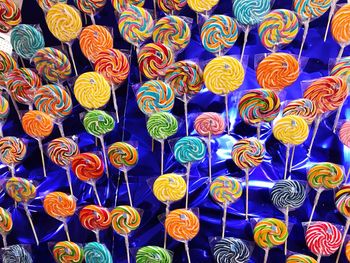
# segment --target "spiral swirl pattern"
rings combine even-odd
[[[7,118],[10,112],[10,108],[8,100],[4,97],[5,96],[0,95],[0,122],[2,122],[6,121]]]
[[[173,202],[181,200],[185,195],[186,193],[186,188],[187,188],[185,180],[181,176],[177,174],[172,173],[170,174],[165,174],[158,177],[155,181],[153,185],[153,193],[158,200],[165,203]]]
[[[106,0],[74,0],[75,3],[79,10],[87,14],[94,15],[98,10],[99,9],[105,6],[106,2]]]
[[[350,148],[350,121],[347,121],[343,123],[339,131],[339,138],[342,143],[346,146]]]
[[[17,202],[22,202],[26,203],[30,201],[36,197],[36,187],[29,181],[23,178],[17,177],[13,177],[9,179],[8,179],[5,186],[6,187],[6,191],[9,196]]]
[[[307,175],[307,179],[310,186],[315,189],[334,189],[339,186],[342,182],[344,178],[344,173],[341,167],[340,166],[333,163],[327,162],[323,162],[314,165],[308,170]]]
[[[199,135],[206,137],[210,136],[208,135],[210,134],[211,136],[216,135],[220,135],[224,132],[225,128],[225,122],[221,116],[220,114],[213,112],[207,112],[199,115],[195,120],[194,124],[194,128]]]
[[[280,180],[275,183],[271,190],[271,200],[275,207],[279,209],[287,209],[291,210],[296,209],[302,206],[306,198],[306,186],[298,181],[294,180]]]
[[[198,234],[199,230],[199,219],[192,211],[184,209],[177,209],[172,211],[166,216],[165,225],[165,229],[168,234],[174,239],[178,241],[188,241],[194,238]]]
[[[55,244],[52,252],[56,263],[64,263],[68,262],[73,263],[79,263],[83,262],[84,258],[83,249],[77,244],[73,242],[67,241],[62,241]]]
[[[171,263],[172,261],[172,257],[169,252],[165,249],[157,246],[146,246],[141,248],[137,251],[136,258],[136,263],[150,263],[154,262]]]
[[[133,146],[127,143],[123,142],[117,142],[113,144],[108,148],[108,157],[110,162],[115,168],[123,170],[126,169],[130,168],[136,165],[138,161],[138,154],[137,149]]]
[[[252,0],[235,0],[233,3],[233,13],[239,23],[246,26],[252,26],[261,23],[264,18],[268,13],[269,12],[271,7],[270,4],[270,0],[262,0],[258,1]]]
[[[97,137],[102,136],[110,132],[114,129],[115,125],[115,122],[112,116],[111,116],[107,113],[103,111],[97,110],[92,110],[94,111],[89,111],[85,116],[83,120],[83,124],[86,131],[91,134]]]
[[[332,69],[330,73],[331,76],[338,76],[344,79],[345,82],[346,80],[347,85],[350,85],[350,57],[345,57],[338,60]]]
[[[214,6],[218,4],[219,0],[208,0],[204,1],[200,0],[187,0],[187,3],[192,10],[196,12],[201,13],[208,11],[210,11]]]
[[[132,231],[136,230],[139,226],[141,222],[141,217],[138,211],[134,208],[130,206],[122,205],[124,206],[119,206],[113,209],[111,213],[112,219],[112,226],[115,232],[116,231],[119,235],[123,235],[126,236]]]
[[[80,210],[79,217],[80,223],[81,223],[83,227],[91,231],[97,231],[106,229],[110,227],[111,221],[111,215],[108,209],[107,208],[95,205],[89,205],[84,207]]]
[[[5,263],[16,263],[20,262],[27,263],[31,263],[33,262],[32,258],[30,254],[23,246],[19,245],[13,245],[2,249],[4,250],[3,251],[2,256],[2,262]]]
[[[170,14],[168,13],[172,13],[175,11],[181,11],[182,8],[186,6],[187,2],[187,0],[157,0],[158,7],[164,12]]]
[[[347,218],[350,218],[350,185],[344,185],[340,187],[340,189],[336,192],[335,197],[335,204],[337,209],[341,214]]]
[[[303,99],[297,99],[292,101],[287,104],[283,110],[283,116],[287,116],[294,115],[302,117],[307,123],[309,126],[314,121],[317,115],[317,111],[315,105],[311,100],[302,98]]]
[[[346,257],[348,260],[349,262],[350,260],[350,241],[348,241],[346,245],[346,250],[345,248],[346,252],[345,250]]]
[[[260,143],[260,141],[255,138],[249,138],[247,139],[242,139],[236,142],[233,147],[231,155],[234,162],[239,168],[243,170],[248,169],[248,170],[252,168],[257,166],[262,163],[265,154],[265,150],[264,146]]]
[[[173,135],[177,132],[178,127],[178,123],[176,118],[170,113],[166,112],[159,112],[151,115],[147,122],[147,128],[148,132],[153,139],[160,140],[164,140]]]
[[[17,63],[10,55],[5,52],[0,50],[0,86],[2,87],[6,87],[5,78],[5,76],[4,76],[7,72],[11,71],[16,68],[17,68]]]
[[[268,249],[279,245],[284,244],[288,237],[288,230],[285,224],[285,223],[278,219],[274,218],[265,218],[257,223],[253,230],[254,240],[257,245],[262,248]]]
[[[317,263],[317,261],[313,258],[309,256],[301,254],[295,254],[290,256],[286,259],[286,263]]]
[[[214,246],[213,251],[214,256],[217,263],[233,263],[231,262],[240,263],[246,263],[248,262],[250,257],[250,253],[249,249],[245,243],[241,240],[236,238],[230,237],[226,237],[228,238],[223,238],[218,241]]]
[[[232,57],[228,56],[222,56],[212,59],[206,66],[203,74],[206,87],[212,92],[219,95],[227,94],[239,88],[242,84],[244,80],[245,73],[242,64],[238,60]]]
[[[21,11],[12,0],[1,0],[0,3],[0,32],[5,33],[9,32],[12,28],[12,27],[17,25],[21,23],[22,20],[21,15]]]
[[[308,0],[304,1],[298,0],[293,0],[294,11],[295,11],[302,21],[305,21],[317,18],[321,16],[330,8],[332,1],[333,0]]]
[[[103,174],[104,170],[104,165],[100,157],[97,155],[93,153],[80,153],[73,158],[72,163],[72,169],[75,175],[81,180],[87,182],[91,180],[96,180],[100,178]]]
[[[283,117],[276,121],[273,127],[273,134],[275,138],[281,142],[286,145],[299,145],[303,143],[308,138],[309,132],[309,128],[307,122],[301,117],[293,115]]]
[[[72,160],[75,156],[79,154],[79,150],[78,146],[76,142],[69,138],[63,137],[59,138],[57,138],[51,141],[48,145],[47,149],[47,153],[51,161],[55,163],[55,164],[63,167],[67,167],[71,164]]]
[[[206,152],[206,148],[205,145],[202,140],[196,137],[190,136],[186,136],[188,137],[184,137],[177,141],[174,147],[174,154],[175,158],[179,163],[184,164],[202,160],[205,156]]]
[[[85,262],[88,263],[113,263],[112,255],[105,245],[101,244],[97,242],[89,242],[91,243],[86,244],[84,248],[84,254]]]
[[[142,7],[144,4],[145,0],[111,0],[111,2],[115,10],[119,13],[123,12],[126,9],[131,5]]]
[[[6,235],[7,234],[12,230],[13,224],[12,218],[10,213],[6,210],[4,208],[0,207],[0,232],[2,235]]]
[[[52,217],[57,219],[60,220],[65,220],[65,218],[73,216],[75,212],[76,208],[76,201],[74,197],[66,194],[62,192],[51,192],[45,196],[43,203],[43,206],[46,213]]]
[[[342,46],[345,46],[350,44],[350,32],[349,34],[350,26],[350,22],[348,18],[349,18],[350,14],[350,4],[348,3],[341,7],[334,15],[332,19],[331,26],[331,32],[333,37],[336,41],[338,43]]]
[[[24,158],[26,154],[27,150],[27,148],[24,142],[19,138],[11,136],[7,136],[0,139],[0,162],[6,165],[14,165],[22,161]]]
[[[241,197],[242,193],[242,187],[239,181],[234,178],[226,176],[219,176],[211,183],[210,188],[210,194],[211,196],[216,202],[228,205],[235,202]]]
[[[50,116],[43,112],[35,110],[33,110],[25,113],[22,119],[22,126],[25,133],[34,138],[44,138],[50,135],[53,129],[53,122]]]

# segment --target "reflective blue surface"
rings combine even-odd
[[[133,52],[132,73],[127,83],[117,90],[121,121],[112,132],[105,137],[106,145],[122,140],[123,134],[122,126],[125,121],[124,140],[138,141],[139,164],[128,173],[134,205],[144,210],[141,226],[135,231],[130,240],[131,249],[148,245],[163,245],[163,228],[157,217],[165,211],[165,206],[156,200],[147,183],[148,179],[159,176],[160,166],[160,145],[155,143],[155,152],[151,153],[151,141],[146,129],[146,119],[137,106],[131,85],[138,82],[138,72],[136,68],[135,53]],[[57,242],[65,239],[65,234],[61,223],[45,214],[42,205],[41,196],[48,192],[59,190],[68,193],[69,189],[64,170],[56,166],[46,158],[48,177],[43,179],[41,167],[40,155],[37,142],[29,138],[29,149],[27,159],[17,168],[16,175],[35,180],[38,184],[38,197],[30,205],[33,219],[41,243],[38,247],[34,245],[34,240],[28,221],[22,208],[14,209],[12,200],[2,191],[0,200],[3,207],[10,208],[14,219],[14,228],[8,237],[9,245],[19,243],[32,244],[32,251],[35,262],[53,262],[47,242]],[[201,228],[199,235],[189,243],[192,262],[213,262],[208,238],[221,235],[222,208],[213,202],[208,194],[207,173],[207,159],[191,170],[190,207],[199,207]],[[271,133],[270,126],[262,128],[262,138],[266,144],[267,154],[265,162],[250,175],[250,217],[272,217],[283,218],[283,214],[271,205],[269,193],[274,181],[283,178],[285,147],[275,140]],[[294,99],[302,96],[300,81],[328,75],[328,61],[337,55],[339,47],[329,36],[325,44],[323,38],[328,12],[323,17],[312,22],[302,56],[309,57],[308,62],[296,83],[286,89],[286,99]],[[306,166],[309,161],[328,161],[348,166],[350,158],[349,151],[344,149],[337,136],[331,132],[335,113],[322,122],[315,143],[311,159],[306,159],[306,152],[310,139],[304,145],[297,148],[292,179],[306,180]],[[244,179],[244,174],[231,160],[231,148],[236,139],[256,135],[256,130],[243,124],[237,117],[235,98],[233,94],[230,99],[230,120],[233,127],[231,136],[222,136],[213,140],[213,176],[229,175]],[[290,213],[290,222],[294,224],[288,243],[289,250],[309,254],[304,239],[304,233],[301,223],[308,220],[315,194],[315,190],[310,190],[307,200],[301,208]],[[252,241],[252,231],[250,223],[244,220],[244,197],[228,209],[226,235]],[[86,133],[78,115],[84,111],[74,99],[75,106],[73,113],[64,123],[66,135],[78,135],[81,152],[99,150],[101,146],[95,147],[94,138]],[[195,113],[207,111],[224,112],[224,98],[204,91],[192,99],[189,104],[191,134],[196,135],[193,131],[193,117]],[[246,50],[249,60],[246,70],[245,82],[239,90],[258,88],[254,67],[254,55],[267,52],[260,42],[255,28],[250,33]],[[61,45],[47,29],[42,11],[34,0],[26,0],[22,9],[23,23],[40,25],[43,30],[47,47]],[[332,190],[322,193],[314,218],[343,225],[346,221],[335,209]],[[119,173],[110,165],[111,178],[108,182],[105,176],[97,182],[98,191],[104,206],[113,208]],[[192,39],[188,47],[176,59],[191,59],[206,61],[214,56],[203,50],[200,42],[197,24],[192,25]],[[126,255],[123,238],[114,234],[111,228],[101,232],[101,239],[112,252],[115,262],[126,262]],[[117,29],[117,24],[111,4],[108,0],[106,6],[96,17],[96,23],[114,27],[114,47],[121,49],[131,49],[126,43],[122,41]],[[77,215],[68,221],[72,241],[80,243],[95,241],[95,234],[86,230],[80,225]],[[80,207],[95,202],[91,186],[81,182],[72,175],[75,193]],[[4,134],[25,137],[13,108],[12,113],[4,128]],[[165,162],[165,171],[183,173],[186,169],[173,158],[170,147],[166,143]],[[174,262],[186,262],[184,244],[169,239],[169,249],[174,252]],[[73,47],[79,73],[92,70],[91,66],[83,56],[76,40]],[[231,1],[221,0],[214,13],[232,15]],[[269,262],[284,262],[283,247],[270,250]],[[121,178],[117,204],[127,204],[128,200],[124,180]],[[284,50],[297,55],[301,43],[302,29],[295,41]],[[258,247],[254,248],[251,262],[262,262],[264,251]],[[182,119],[184,114],[182,101],[176,100],[175,106],[172,112]],[[228,53],[239,56],[243,40],[242,33],[235,46]],[[273,8],[291,8],[292,0],[275,1]],[[346,103],[340,118],[350,117],[349,103]],[[184,122],[174,137],[185,136]],[[195,18],[195,14],[186,7],[181,14]],[[2,179],[9,175],[8,168],[1,166]],[[60,136],[56,127],[54,132],[45,142]],[[171,209],[184,207],[184,200],[172,205]],[[335,256],[323,258],[321,262],[334,262]],[[110,101],[106,110],[113,112],[113,105]],[[146,0],[146,7],[152,8],[152,1]],[[349,55],[349,48],[345,48],[344,56]]]

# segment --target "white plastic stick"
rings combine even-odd
[[[300,60],[301,56],[305,42],[308,32],[310,19],[308,19],[304,24],[304,31],[301,45],[298,57],[298,63]]]
[[[96,182],[94,182],[90,185],[92,185],[93,189],[94,192],[99,205],[101,206],[101,202],[98,194],[96,186]]]
[[[289,158],[290,150],[290,146],[289,143],[286,147],[286,155],[285,166],[284,177],[284,181],[287,177],[288,167]]]
[[[100,243],[99,229],[98,231],[98,229],[94,231],[95,233],[97,242]]]
[[[160,141],[161,147],[161,175],[165,174],[164,173],[164,140],[162,140]]]
[[[225,236],[226,223],[227,213],[227,204],[225,201],[223,211],[222,226],[222,238],[226,237]]]
[[[324,41],[325,43],[328,35],[328,33],[330,24],[332,16],[333,16],[337,0],[333,0],[331,4],[330,12],[329,13],[328,20],[325,33],[324,36]]]
[[[245,173],[246,189],[246,204],[245,215],[245,219],[248,220],[249,206],[249,201],[248,203],[249,199],[249,170],[247,169],[245,169]]]
[[[260,140],[261,134],[261,123],[259,122],[257,126],[257,139]]]
[[[188,261],[188,263],[191,263],[190,255],[189,250],[188,242],[185,242],[185,248]]]
[[[225,97],[225,108],[226,118],[227,134],[230,134],[230,129],[229,114],[228,99],[228,94],[226,94]]]
[[[267,263],[269,253],[269,249],[265,249],[264,261],[262,262]]]
[[[70,44],[68,44],[68,46],[69,54],[70,54],[74,69],[75,73],[75,76],[78,76],[78,74],[75,62],[72,48]]]
[[[124,172],[124,176],[126,183],[128,195],[130,206],[133,207],[133,205],[131,195],[129,184],[128,177],[126,169]]]
[[[74,196],[73,191],[72,185],[70,171],[70,169],[67,165],[67,167],[65,167],[67,178],[70,190],[71,195]]]
[[[287,207],[284,214],[285,216],[285,222],[286,228],[289,232],[288,228],[289,226],[289,208],[287,205]],[[284,254],[287,255],[287,245],[288,237],[285,242],[284,250]]]
[[[94,20],[94,16],[92,13],[90,16],[92,24],[95,25],[96,25],[95,18]]]
[[[165,228],[164,229],[164,241],[163,248],[166,249],[167,245],[167,232]],[[167,216],[169,213],[170,208],[170,204],[168,201],[166,204],[166,210],[165,215]]]
[[[190,135],[188,133],[189,126],[188,128],[188,107],[187,96],[185,92],[183,96],[184,104],[185,120],[186,136]]]
[[[322,190],[318,190],[316,195],[315,198],[311,214],[309,220],[307,227],[309,227],[313,218],[314,213],[317,205],[318,203],[318,201],[322,192]]]
[[[107,158],[107,153],[104,141],[104,137],[102,136],[98,137],[100,138],[100,140],[102,147],[104,161],[106,169],[106,173],[108,179],[109,177],[109,172]]]
[[[317,116],[315,122],[313,133],[310,145],[309,147],[307,156],[310,157],[311,155],[313,145],[318,129],[320,124],[321,118],[321,116]]]
[[[187,184],[186,191],[186,204],[185,208],[188,209],[189,197],[189,187],[190,189],[189,179],[190,175],[191,163],[187,163],[186,168],[186,186]]]
[[[241,57],[240,62],[242,62],[246,46],[248,40],[249,30],[250,32],[250,28],[248,25],[245,31],[244,37],[244,41],[242,49]]]
[[[38,141],[40,151],[41,155],[42,165],[44,176],[45,177],[47,177],[46,172],[46,170],[45,161],[43,148],[42,141],[41,139],[37,139]]]
[[[341,58],[343,54],[345,48],[344,44],[343,46],[342,44],[338,54],[336,61],[339,61]]]
[[[337,110],[336,116],[334,122],[332,131],[333,131],[334,134],[338,125],[339,120],[343,105],[345,104],[343,103]]]
[[[292,148],[292,152],[290,162],[289,172],[291,173],[292,171],[293,163],[294,159],[295,151],[296,146],[293,146]]]
[[[6,235],[4,234],[2,234],[2,236],[4,248],[7,248],[7,242]]]
[[[211,132],[209,132],[208,140],[207,144],[208,150],[208,155],[209,159],[208,157],[209,174],[209,183],[213,182],[212,181],[212,158],[211,141]]]
[[[65,135],[63,125],[60,121],[58,124],[57,122],[57,125],[59,129],[61,137],[65,137]]]
[[[70,238],[68,227],[68,225],[65,219],[63,222],[64,228],[67,238],[68,241],[71,241]]]
[[[112,87],[112,93],[113,103],[116,115],[116,122],[119,123],[119,118],[118,107],[116,95],[116,91],[113,85]]]
[[[31,216],[28,206],[28,204],[27,203],[23,203],[23,204],[25,211],[26,214],[32,229],[35,239],[37,245],[39,245],[39,241],[37,235],[33,222]]]
[[[130,257],[129,244],[128,235],[126,235],[125,238],[125,243],[127,255],[127,262],[130,263]]]

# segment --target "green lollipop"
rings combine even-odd
[[[160,263],[158,262],[165,263],[170,263],[172,262],[172,258],[170,254],[166,249],[156,246],[147,246],[140,249],[139,249],[136,255],[136,263]]]
[[[148,132],[153,139],[160,141],[161,145],[161,175],[163,175],[164,150],[164,140],[173,135],[177,132],[178,127],[178,123],[176,118],[170,113],[166,112],[159,112],[151,115],[147,122],[147,128]]]

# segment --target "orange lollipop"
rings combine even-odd
[[[46,173],[44,157],[42,141],[42,139],[50,135],[53,129],[53,122],[50,116],[47,114],[43,112],[35,110],[31,110],[27,112],[23,115],[22,122],[22,126],[25,133],[34,138],[38,141],[39,147],[41,152],[41,156],[43,168],[44,175],[46,178]]]
[[[62,192],[52,192],[48,194],[47,194],[44,199],[43,204],[44,209],[47,214],[63,222],[68,241],[70,241],[70,237],[68,229],[67,220],[66,222],[67,217],[70,217],[74,215],[76,208],[76,201],[74,197],[66,194]]]
[[[337,59],[337,60],[341,58],[345,47],[350,44],[350,18],[349,20],[350,14],[350,4],[345,4],[336,12],[332,20],[331,27],[331,32],[333,37],[340,46],[341,48],[338,54]]]

